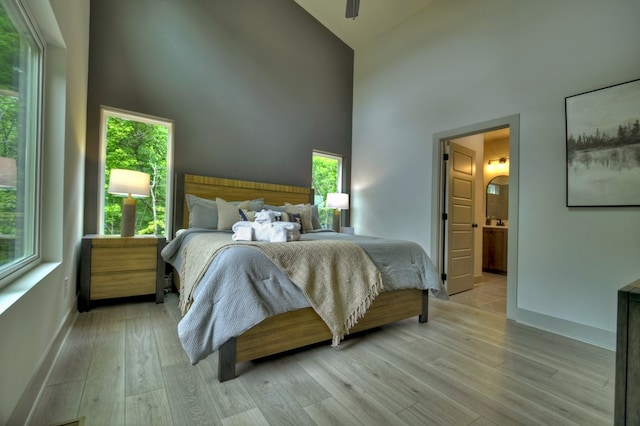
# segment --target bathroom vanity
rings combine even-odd
[[[507,274],[507,258],[508,248],[507,244],[508,240],[508,228],[504,226],[485,226],[483,229],[483,264],[482,262],[483,271]]]

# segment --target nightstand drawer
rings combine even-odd
[[[116,249],[104,247],[93,247],[92,251],[91,274],[109,273],[131,271],[140,271],[142,270],[155,272],[157,264],[156,251],[157,253],[157,244],[152,246],[132,247],[119,247]]]
[[[106,275],[92,275],[91,280],[91,300],[110,299],[108,298],[134,296],[144,294],[152,294],[156,292],[156,271],[154,269],[149,271],[145,271],[125,273],[113,273]]]
[[[78,310],[82,312],[90,309],[92,301],[137,296],[155,295],[156,304],[164,301],[164,282],[165,264],[161,256],[161,251],[167,242],[162,236],[145,236],[123,237],[115,235],[86,235],[82,241],[80,293],[78,300]]]

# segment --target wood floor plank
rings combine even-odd
[[[548,393],[567,400],[581,407],[589,409],[589,411],[605,419],[613,418],[614,404],[613,393],[603,387],[602,388],[596,387],[576,376],[565,372],[559,372],[550,379],[542,378],[542,381],[532,381],[528,383],[538,387]]]
[[[468,426],[500,426],[495,423],[483,417],[480,417]]]
[[[54,365],[40,399],[33,412],[33,426],[83,415],[87,417],[86,424],[188,425],[193,424],[321,424],[416,424],[493,426],[539,424],[611,424],[614,387],[614,353],[509,321],[499,313],[453,302],[430,300],[429,323],[420,324],[414,319],[403,320],[368,333],[351,336],[336,349],[324,344],[278,356],[237,365],[238,379],[218,383],[216,354],[191,366],[177,337],[177,324],[180,319],[177,294],[168,294],[164,304],[140,303],[105,304],[79,315]]]
[[[54,363],[52,370],[48,379],[48,384],[55,384],[84,379],[87,374],[93,350],[94,336],[92,325],[94,316],[89,314],[78,314],[76,319],[58,356],[58,361]]]
[[[448,348],[454,352],[460,352],[465,353],[479,362],[494,366],[498,365],[503,362],[509,353],[502,347],[488,343],[484,340],[468,334],[447,327],[440,323],[434,322],[429,324],[429,329],[433,332],[429,334],[428,339]]]
[[[192,367],[196,370],[202,379],[206,390],[217,412],[222,419],[240,414],[251,410],[258,407],[257,406],[245,388],[243,382],[239,380],[232,380],[221,383],[218,381],[217,360],[217,356],[211,356],[201,361],[197,365]]]
[[[237,379],[243,382],[244,386],[248,393],[255,402],[261,413],[270,424],[275,425],[288,425],[313,424],[313,421],[297,402],[277,379],[277,371],[265,363]]]
[[[421,392],[409,383],[397,384],[403,381],[405,375],[397,375],[397,369],[392,368],[390,364],[385,362],[368,351],[362,351],[358,350],[346,351],[327,350],[321,362],[329,364],[339,372],[347,380],[356,386],[365,390],[367,394],[392,412],[396,413],[416,403]]]
[[[32,416],[28,424],[34,426],[47,425],[61,422],[75,418],[77,416],[84,386],[84,380],[77,380],[58,384],[53,384],[46,386],[40,398],[40,402]]]
[[[270,424],[258,408],[253,409],[237,414],[231,417],[228,417],[222,420],[222,426],[244,426],[248,425],[257,426],[269,426]]]
[[[150,391],[129,396],[126,397],[125,405],[126,409],[126,420],[125,425],[130,426],[148,425],[161,426],[169,426],[175,424],[172,420],[166,393],[164,388]],[[186,425],[187,423],[181,423]]]
[[[400,417],[408,423],[413,424],[421,418],[428,423],[435,424],[468,424],[478,418],[478,414],[440,392],[426,383],[408,374],[397,365],[386,360],[378,355],[378,348],[375,344],[375,340],[371,338],[366,340],[365,344],[371,344],[371,350],[365,351],[359,351],[351,356],[361,360],[362,353],[369,354],[368,360],[362,363],[368,370],[369,375],[376,377],[380,376],[390,386],[390,392],[399,393],[405,393],[414,399],[415,403],[398,413]],[[416,345],[416,342],[407,342],[405,346]],[[416,352],[420,358],[421,352]],[[423,402],[428,400],[428,406]],[[400,347],[392,347],[396,350]],[[380,360],[375,362],[374,358]]]
[[[190,361],[186,354],[179,339],[177,331],[177,322],[175,316],[171,313],[176,309],[172,309],[177,301],[174,295],[173,298],[168,298],[166,302],[162,304],[156,304],[149,309],[149,314],[152,322],[160,363],[162,367]]]
[[[469,410],[462,412],[455,410],[451,410],[450,407],[431,403],[428,405],[421,403],[417,403],[399,412],[398,415],[403,421],[410,425],[417,426],[422,426],[426,424],[441,425],[459,426],[474,424],[476,420],[481,417]]]
[[[160,367],[156,342],[153,332],[152,322],[149,316],[132,316],[126,323],[125,381],[125,396],[140,394],[163,387],[162,376],[158,374]]]
[[[274,369],[274,375],[276,379],[287,391],[290,396],[302,407],[306,407],[329,398],[330,394],[316,381],[296,362],[294,357],[287,356],[273,360],[272,368]]]
[[[165,386],[173,420],[173,424],[180,425],[206,425],[215,424],[220,422],[220,418],[211,399],[207,391],[206,386],[197,370],[187,363],[182,363],[169,366],[162,368],[162,376],[164,376]]]
[[[317,381],[342,405],[355,417],[365,424],[377,425],[378,424],[391,425],[400,425],[405,424],[400,418],[383,406],[382,406],[362,389],[342,377],[341,373],[327,363],[322,362],[320,358],[303,360],[299,363],[307,372],[311,376]]]
[[[525,327],[518,325],[510,324],[505,320],[507,326],[503,335],[489,333],[479,330],[478,326],[468,325],[468,320],[464,320],[465,324],[455,324],[452,315],[445,320],[440,322],[435,326],[447,328],[453,333],[470,336],[545,364],[553,368],[574,372],[580,375],[588,377],[592,382],[600,386],[607,382],[614,374],[613,351],[609,351],[569,339],[563,337],[559,342],[567,341],[566,346],[555,342],[555,337],[549,340],[548,333],[537,331],[532,331],[530,327]],[[606,361],[600,363],[594,360],[605,359]]]
[[[468,358],[451,356],[447,359],[438,359],[431,364],[440,371],[454,379],[466,383],[468,387],[494,400],[498,403],[509,407],[531,421],[541,424],[550,425],[571,425],[602,424],[603,419],[598,419],[581,408],[539,390],[522,382],[503,375],[497,370],[490,366],[485,366]]]
[[[95,346],[88,372],[79,414],[86,417],[86,424],[95,425],[108,425],[125,424],[124,399],[125,332],[125,319],[120,310],[112,309],[96,313],[95,321],[96,329]]]
[[[407,374],[427,384],[457,403],[499,425],[518,425],[527,424],[527,418],[520,415],[509,407],[497,403],[483,394],[479,393],[468,387],[465,383],[451,378],[421,359],[420,352],[400,352],[393,348],[388,347],[380,342],[376,342],[377,349],[376,355],[385,359]],[[429,408],[433,408],[431,401],[422,401]]]
[[[333,397],[328,397],[328,398],[318,401],[305,407],[305,410],[318,426],[333,426],[337,425],[346,426],[359,426],[364,424],[355,417]]]

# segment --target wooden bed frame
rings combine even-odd
[[[331,341],[332,335],[324,321],[309,307],[268,318],[239,336],[229,340],[219,349],[218,374],[219,381],[223,382],[236,377],[236,364],[252,360],[325,341]],[[282,205],[286,202],[297,204],[310,202],[312,195],[310,188],[192,175],[184,175],[184,194],[192,194],[202,198],[213,199],[219,197],[229,201],[264,198],[265,204]],[[428,290],[408,289],[383,292],[376,298],[367,312],[349,332],[353,333],[366,330],[408,318],[417,316],[420,323],[428,322]],[[184,201],[182,228],[188,228],[189,217],[188,205]]]

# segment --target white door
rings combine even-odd
[[[447,164],[448,178],[446,232],[447,238],[446,277],[449,294],[453,294],[472,289],[474,281],[474,236],[477,225],[474,221],[474,210],[475,202],[474,198],[476,169],[475,164],[475,152],[458,144],[448,141],[445,148],[448,154]]]

